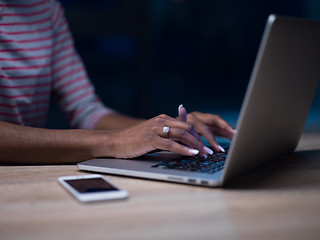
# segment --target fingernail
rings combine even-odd
[[[218,149],[219,147],[220,151],[224,153],[225,151],[225,149],[219,145],[218,144]]]
[[[233,130],[236,135],[237,131],[236,128],[235,130],[234,128]]]
[[[191,153],[195,155],[196,155],[200,152],[198,150],[194,149],[189,149],[189,151],[188,149],[189,153]]]
[[[183,104],[180,104],[178,108],[178,113],[180,113],[180,110],[183,106]]]
[[[207,159],[208,156],[204,154],[203,153],[203,158]]]
[[[205,146],[204,145],[204,149],[208,154],[212,155],[213,153],[213,151],[209,148]]]

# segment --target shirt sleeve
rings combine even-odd
[[[54,13],[52,18],[53,30],[52,68],[53,80],[53,94],[57,100],[60,107],[66,114],[68,117],[71,127],[75,128],[90,129],[94,129],[99,120],[104,116],[115,111],[106,107],[100,100],[96,94],[93,86],[88,77],[83,64],[78,54],[75,49],[72,37],[67,23],[64,16],[64,12],[62,6],[53,0],[53,5]]]

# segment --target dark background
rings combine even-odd
[[[107,106],[129,115],[148,118],[163,113],[176,117],[178,104],[183,103],[190,112],[196,110],[217,113],[234,125],[238,115],[268,15],[272,13],[289,16],[320,19],[320,1],[313,0],[155,0],[61,0],[74,38],[76,47],[85,64],[86,68],[99,96]],[[68,127],[65,119],[53,104],[49,117],[48,128],[64,128]],[[318,93],[307,123],[314,130],[319,127],[320,111],[320,98]]]

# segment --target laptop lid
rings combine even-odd
[[[278,17],[271,15],[268,19],[253,71],[246,94],[236,128],[238,132],[232,142],[224,169],[213,174],[198,173],[167,169],[151,168],[154,163],[172,157],[170,153],[159,153],[142,156],[141,158],[128,160],[107,158],[92,159],[78,164],[78,168],[84,170],[169,181],[209,186],[218,186],[228,183],[238,175],[268,160],[293,151],[296,146],[304,126],[317,86],[320,76],[320,22],[308,20]]]
[[[320,78],[320,21],[279,17],[270,14],[266,26],[252,74],[237,124],[237,133],[231,145],[229,158],[226,164],[223,176],[223,185],[235,176],[264,162],[288,153],[292,152],[296,147],[304,127]]]

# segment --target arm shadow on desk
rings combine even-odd
[[[246,174],[242,175],[241,177],[237,178],[231,183],[226,186],[227,189],[293,189],[320,188],[320,150],[310,150],[306,151],[297,151],[285,157],[268,162]]]

